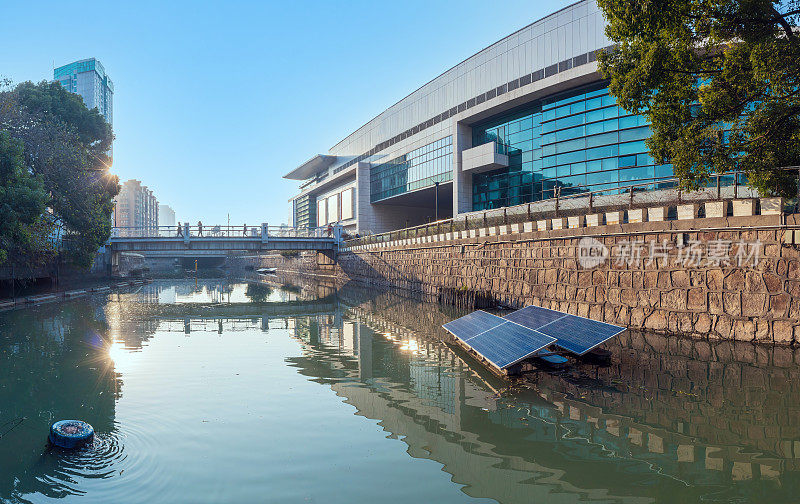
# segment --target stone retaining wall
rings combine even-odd
[[[590,228],[518,232],[506,226],[499,226],[466,239],[447,239],[405,245],[364,247],[338,254],[336,273],[351,279],[370,284],[410,289],[434,296],[443,288],[491,292],[499,302],[516,307],[534,304],[634,328],[699,337],[789,344],[800,340],[800,251],[794,244],[794,230],[800,228],[793,219],[786,225],[780,225],[781,215],[716,218],[609,225]],[[702,264],[687,268],[674,262],[694,241],[704,250],[716,243],[729,242],[732,265]],[[622,247],[634,240],[671,246],[666,265],[661,260],[648,264],[646,258],[637,265],[617,261]],[[582,267],[578,259],[579,244],[584,237],[592,237],[609,249],[612,258],[593,270]],[[734,259],[740,241],[761,244],[761,256],[755,267],[737,265]]]

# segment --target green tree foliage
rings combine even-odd
[[[0,93],[0,130],[5,130],[12,137],[22,142],[25,165],[41,180],[48,195],[47,207],[51,210],[51,220],[61,233],[64,245],[62,253],[69,262],[82,267],[90,265],[98,248],[110,238],[113,198],[119,191],[118,177],[108,174],[109,159],[108,154],[113,137],[111,129],[96,109],[88,110],[79,96],[66,91],[57,83],[42,82],[36,85],[26,81],[12,90]]]
[[[248,283],[245,294],[252,302],[263,303],[267,301],[272,293],[272,289],[268,286],[262,284]]]
[[[31,173],[24,163],[23,147],[21,142],[12,138],[7,132],[0,131],[0,217],[0,264],[6,263],[9,254],[18,255],[29,253],[36,245],[37,224],[42,220],[46,205],[47,197],[42,180]]]
[[[652,123],[653,136],[646,141],[653,157],[660,163],[671,162],[683,188],[696,189],[706,182],[710,174],[737,170],[747,173],[749,183],[763,194],[791,195],[795,192],[796,174],[778,168],[800,165],[800,34],[794,30],[800,15],[800,0],[782,1],[758,0],[597,0],[608,21],[606,32],[616,47],[599,55],[601,73],[610,80],[610,91],[624,109],[645,114]]]

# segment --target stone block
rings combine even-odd
[[[500,235],[504,235],[509,233],[509,226],[507,225],[501,225],[499,229],[499,233]]]
[[[725,201],[716,201],[712,202],[704,202],[705,214],[706,218],[717,218],[726,217],[729,203]]]
[[[544,231],[550,229],[549,225],[549,221],[545,219],[546,220],[538,220],[537,223],[537,230],[540,231]]]
[[[584,216],[571,216],[567,218],[568,222],[568,228],[573,229],[583,227],[585,226],[585,220]]]
[[[655,222],[661,222],[667,220],[667,212],[668,208],[663,206],[659,207],[652,207],[647,209],[648,215],[648,221]]]
[[[533,232],[534,230],[534,223],[532,222],[526,222],[523,224],[523,228],[524,232]]]
[[[677,462],[695,462],[695,449],[693,445],[677,445]]]
[[[611,212],[606,212],[605,215],[606,224],[610,225],[615,224],[620,224],[624,221],[623,211],[613,211]]]
[[[520,233],[521,231],[521,224],[517,223],[510,225],[511,234],[512,233]]]
[[[760,202],[761,210],[761,215],[778,215],[783,212],[784,200],[780,197],[772,197],[770,198],[761,198]]]
[[[744,199],[740,200],[733,200],[732,205],[732,210],[733,216],[751,216],[755,214],[755,199]]]
[[[699,205],[695,203],[691,203],[687,204],[677,205],[677,216],[678,220],[692,220],[697,218],[698,211]]]
[[[598,226],[604,224],[604,214],[591,214],[586,216],[586,226]]]
[[[628,223],[638,223],[645,222],[647,218],[647,213],[646,215],[645,210],[640,208],[641,209],[634,209],[628,210]]]
[[[563,217],[556,217],[555,219],[551,219],[551,224],[552,228],[550,229],[563,229],[567,227],[566,224],[567,219]]]

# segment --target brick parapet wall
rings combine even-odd
[[[786,231],[799,228],[793,220],[781,226],[777,215],[609,225],[589,228],[510,233],[498,226],[470,239],[440,240],[394,246],[372,246],[339,253],[336,274],[368,284],[405,288],[435,296],[443,289],[489,291],[498,301],[511,306],[535,304],[590,318],[642,329],[705,338],[771,342],[787,344],[800,340],[800,254],[797,246],[785,244]],[[733,245],[729,257],[734,258],[738,241],[762,243],[762,256],[755,267],[701,265],[689,268],[674,264],[678,251],[677,242],[699,241],[703,249],[716,240],[727,240]],[[659,263],[620,264],[616,259],[624,242],[634,240],[672,244],[667,265]],[[594,237],[611,251],[611,259],[595,269],[583,269],[578,260],[578,244],[583,237]]]

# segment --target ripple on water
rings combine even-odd
[[[135,478],[139,483],[138,488],[147,488],[147,493],[162,490],[158,475],[162,469],[152,455],[157,442],[148,429],[142,428],[140,423],[127,423],[123,426],[116,421],[113,430],[107,433],[96,432],[93,442],[79,449],[71,450],[50,446],[43,455],[42,462],[51,469],[38,479],[51,489],[51,495],[82,495],[86,493],[87,480],[109,480],[98,490],[102,493],[113,492],[129,478]],[[136,449],[125,448],[135,444]],[[130,488],[126,488],[126,494],[130,495]]]

